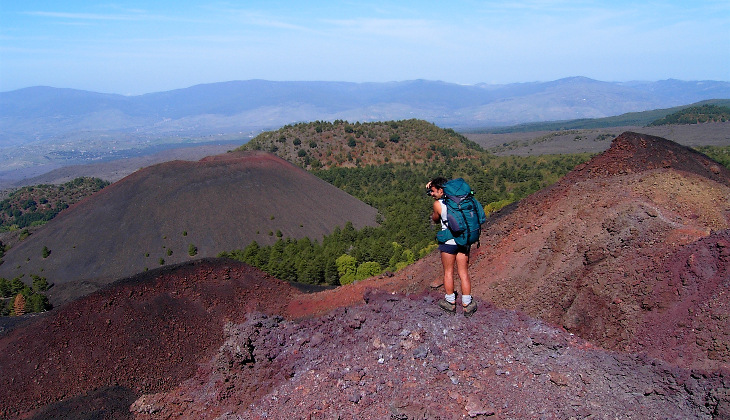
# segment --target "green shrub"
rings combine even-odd
[[[382,273],[382,268],[379,262],[372,261],[368,261],[363,263],[358,266],[357,271],[355,276],[355,280],[362,280],[374,276],[378,275]]]

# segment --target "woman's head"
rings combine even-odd
[[[442,177],[436,177],[429,182],[430,186],[435,187],[438,189],[443,189],[444,185],[449,181],[446,178]]]
[[[426,187],[427,189],[427,195],[439,199],[443,196],[443,188],[448,180],[442,177],[436,177],[429,182]]]

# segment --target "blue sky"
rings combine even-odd
[[[182,88],[202,83],[237,80],[385,82],[424,79],[466,84],[547,81],[575,75],[606,81],[655,80],[669,79],[730,81],[730,0],[635,1],[521,0],[511,2],[491,1],[274,1],[219,2],[167,1],[32,1],[0,0],[0,92],[39,85],[126,94],[139,94]]]

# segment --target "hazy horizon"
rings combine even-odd
[[[4,2],[0,7],[0,92],[35,86],[47,86],[132,95],[180,89],[196,85],[237,80],[383,82],[425,79],[465,85],[542,82],[577,76],[608,82],[655,81],[670,79],[730,81],[730,3],[721,0],[648,2],[617,1],[609,4],[593,1],[565,0],[523,0],[506,4],[493,1],[419,2],[413,1],[390,2],[376,1],[335,3],[316,1],[304,5],[290,1],[269,2],[253,1],[241,6],[224,2],[201,4],[192,1],[126,2],[95,4],[75,0],[62,3],[46,1],[28,3]]]
[[[481,82],[473,84],[461,84],[440,80],[416,79],[381,82],[352,82],[341,80],[300,80],[296,81],[292,80],[247,79],[242,80],[225,80],[201,83],[188,86],[183,86],[160,91],[153,91],[136,94],[120,94],[125,96],[140,96],[148,94],[166,92],[177,90],[182,90],[197,86],[228,83],[233,82],[245,82],[257,80],[276,83],[346,83],[361,84],[384,83],[398,83],[421,80],[432,82],[440,82],[457,85],[466,86],[473,86],[487,83]],[[592,79],[598,82],[613,83],[651,83],[671,80],[675,80],[683,82],[730,82],[725,80],[682,80],[673,78],[658,80],[638,80],[612,81]],[[119,94],[116,92],[93,91],[85,89],[70,88],[63,86],[35,85],[4,91],[0,91],[2,93],[31,88],[45,87],[59,89],[68,89],[105,94]],[[549,83],[555,81],[576,78],[584,78],[585,76],[578,76],[567,76],[562,78],[551,80],[530,81],[520,82],[486,84],[492,86],[503,86],[517,84],[544,83]]]

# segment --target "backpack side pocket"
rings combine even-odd
[[[454,235],[452,233],[449,229],[444,229],[446,230],[441,230],[437,232],[436,237],[437,242],[442,243],[444,243],[451,239],[454,239]]]

